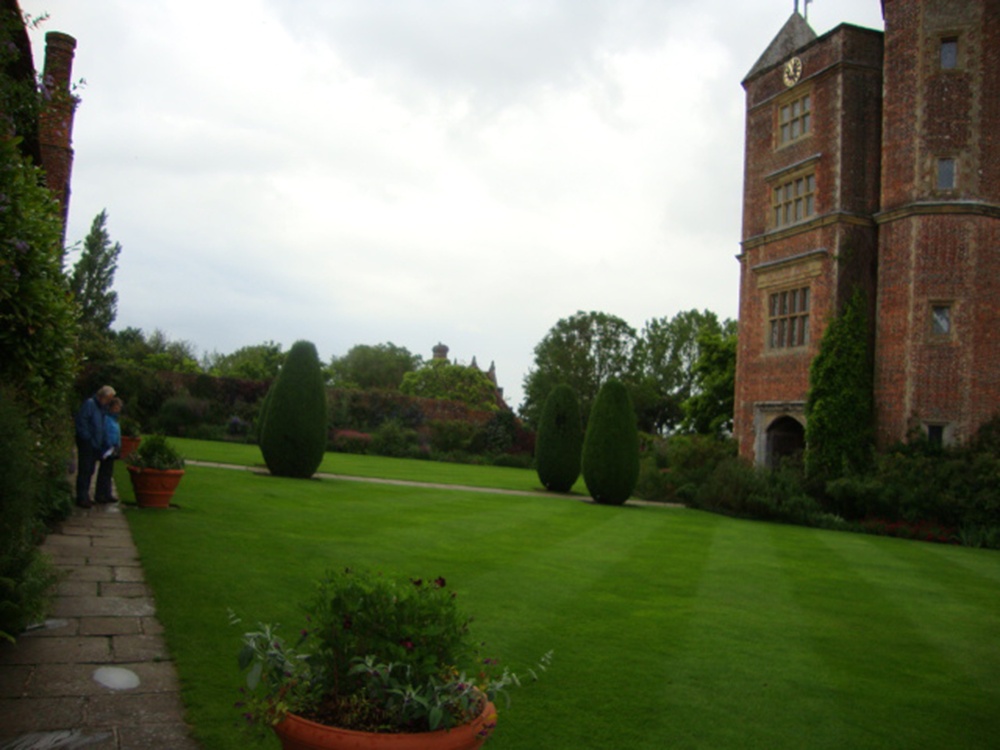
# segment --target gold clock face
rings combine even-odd
[[[783,79],[786,86],[790,87],[795,85],[800,79],[802,71],[802,61],[797,57],[793,57],[785,64],[783,72]]]

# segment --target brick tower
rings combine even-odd
[[[69,205],[71,172],[74,154],[71,144],[73,123],[76,101],[71,91],[72,64],[77,41],[72,36],[59,32],[48,32],[45,37],[46,47],[43,74],[43,84],[46,90],[47,101],[39,116],[39,141],[42,165],[46,175],[46,185],[59,202],[62,210],[62,221],[65,233]]]
[[[856,286],[868,293],[873,330],[877,440],[884,447],[918,430],[937,442],[963,441],[1000,409],[1000,133],[1000,0],[883,0],[886,33],[843,24],[819,38],[795,12],[745,78],[747,114],[735,431],[742,455],[762,465],[803,448],[808,371],[830,317],[837,314]]]
[[[882,33],[844,24],[819,38],[796,11],[742,82],[746,93],[746,133],[739,328],[734,429],[742,455],[762,463],[803,450],[809,367],[830,317],[840,308],[857,284],[869,290],[874,286],[877,231],[874,216],[878,208],[882,70]]]
[[[1000,409],[1000,133],[1000,3],[995,0],[955,2],[948,0],[884,0],[885,38],[881,211],[879,215],[879,261],[875,393],[878,441],[884,446],[921,430],[937,443],[963,442]]]

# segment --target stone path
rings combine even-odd
[[[29,631],[14,644],[0,644],[0,750],[28,750],[82,748],[90,750],[198,750],[184,721],[178,676],[166,648],[151,592],[147,586],[127,521],[117,503],[76,510],[42,546],[64,575],[56,590],[50,617],[43,626]]]

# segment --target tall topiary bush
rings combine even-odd
[[[807,475],[811,480],[826,481],[846,475],[863,473],[871,468],[874,453],[873,390],[873,367],[870,352],[865,298],[860,291],[856,291],[841,313],[830,322],[821,341],[819,352],[810,366],[810,386],[805,411],[807,421],[805,463]]]
[[[619,380],[611,379],[602,386],[594,403],[586,431],[582,455],[582,469],[585,482],[591,497],[599,504],[623,505],[636,487],[639,471],[639,440],[636,415],[627,389]]]
[[[290,348],[281,371],[268,393],[262,421],[259,443],[265,463],[272,474],[286,477],[307,478],[313,475],[321,462],[326,445],[327,417],[326,391],[320,362],[315,346],[309,341],[298,341]]]
[[[579,400],[572,387],[563,383],[552,390],[546,399],[540,416],[536,439],[536,463],[539,480],[546,489],[557,492],[568,492],[580,475],[583,438]]]

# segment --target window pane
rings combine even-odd
[[[952,158],[943,158],[938,160],[937,189],[951,189],[955,187],[955,160]]]
[[[809,131],[810,123],[810,116],[807,112],[801,119],[801,127],[803,134],[807,133]]]
[[[955,38],[942,39],[940,50],[940,65],[942,69],[953,69],[957,67],[958,40]]]
[[[809,320],[808,316],[804,316],[802,320],[802,343],[804,344],[808,343],[809,337],[808,338],[809,326]]]
[[[790,140],[790,126],[787,124],[783,124],[781,127],[781,140],[783,143]]]
[[[932,331],[933,335],[946,336],[950,334],[951,328],[950,314],[951,310],[950,306],[942,305],[936,305],[932,307]]]
[[[802,103],[803,101],[802,108],[804,113],[808,113],[811,108],[811,96],[807,95],[803,97]]]
[[[808,216],[812,215],[814,213],[813,202],[813,195],[807,195],[806,198],[805,215]]]
[[[778,326],[777,321],[772,321],[770,325],[770,344],[771,348],[776,348],[779,346],[778,339]]]
[[[810,290],[807,286],[807,288],[802,289],[802,302],[803,300],[802,311],[805,312],[809,312]]]

